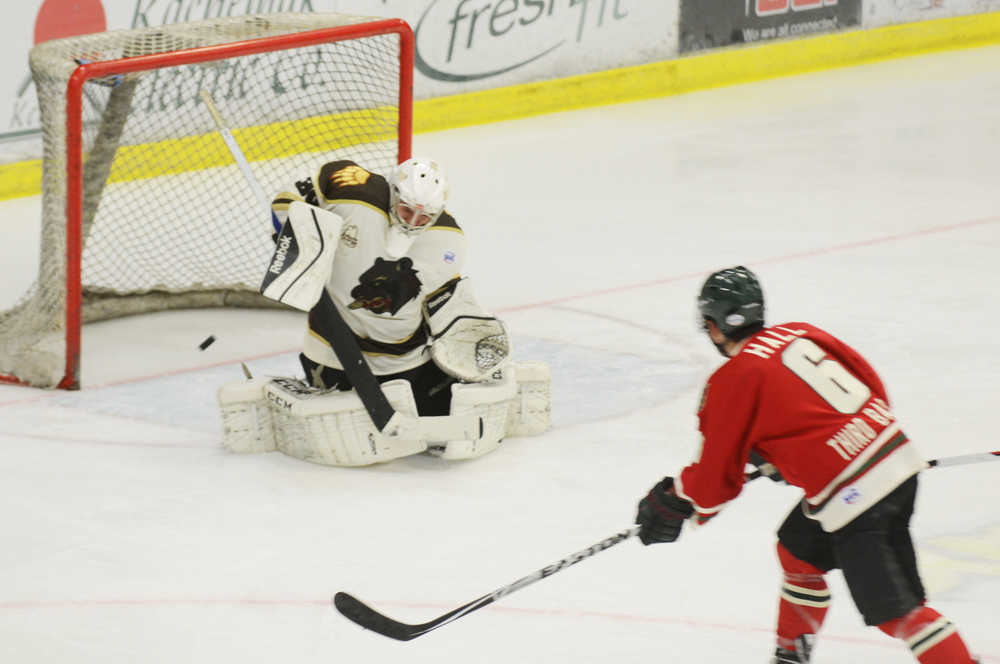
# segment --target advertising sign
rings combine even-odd
[[[861,25],[861,0],[680,0],[679,52],[685,53],[735,44],[752,43],[785,38],[797,38],[816,33],[829,32]]]
[[[677,55],[677,3],[637,0],[23,0],[12,5],[0,30],[7,66],[0,74],[0,88],[7,91],[0,106],[0,163],[34,159],[41,157],[40,122],[36,97],[27,64],[28,51],[34,44],[51,39],[108,30],[154,27],[160,25],[258,13],[293,12],[310,13],[329,12],[404,19],[413,27],[416,39],[415,99],[423,99],[550,79],[668,59]]]

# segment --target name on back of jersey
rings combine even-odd
[[[807,334],[807,330],[794,330],[779,326],[764,331],[754,337],[754,341],[760,343],[749,343],[740,351],[766,359],[770,358],[779,350],[783,348],[790,342],[799,337]],[[782,334],[779,330],[786,333]]]

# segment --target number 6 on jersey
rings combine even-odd
[[[871,391],[867,386],[851,374],[837,361],[827,356],[826,352],[811,340],[804,338],[800,338],[790,344],[782,353],[782,363],[804,381],[825,400],[840,413],[851,414],[858,412],[871,396]]]

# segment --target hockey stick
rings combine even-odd
[[[393,619],[377,611],[350,594],[343,592],[337,592],[333,599],[334,606],[342,615],[361,627],[396,640],[409,641],[471,613],[521,589],[639,534],[641,527],[634,525],[589,547],[538,570],[526,576],[425,623],[413,624],[403,623]],[[752,478],[748,476],[746,481],[751,481],[761,475]]]
[[[954,456],[928,460],[927,463],[930,468],[977,463],[988,461],[1000,461],[1000,451],[992,451],[988,452]],[[748,481],[761,477],[764,473],[759,469],[745,475],[745,480]]]
[[[970,454],[947,457],[927,461],[929,467],[936,467],[958,465],[977,463],[987,461],[1000,461],[1000,451],[994,451],[990,452]]]
[[[333,599],[334,606],[344,616],[361,627],[396,640],[409,641],[482,608],[510,594],[594,555],[638,534],[640,527],[634,526],[554,563],[425,623],[411,624],[395,620],[377,611],[350,594],[338,591]],[[967,464],[1000,459],[1000,450],[991,452],[947,457],[928,461],[928,467],[934,467]],[[764,476],[759,469],[745,475],[745,481],[749,482]]]
[[[334,605],[341,614],[361,627],[390,638],[402,641],[408,641],[456,620],[540,580],[567,568],[638,534],[640,526],[633,526],[526,576],[425,623],[415,624],[402,623],[386,616],[368,606],[350,594],[343,592],[336,593],[333,600]]]
[[[314,322],[319,327],[316,331],[330,340],[332,348],[376,428],[382,433],[434,441],[475,440],[483,435],[483,421],[477,416],[408,417],[396,412],[388,400],[362,354],[356,338],[324,288],[317,305],[319,314]],[[239,167],[248,185],[261,206],[271,217],[272,222],[278,231],[282,230],[271,210],[271,203],[249,167],[247,160],[207,90],[200,90],[200,95],[229,151]]]
[[[258,202],[266,213],[271,219],[275,231],[280,231],[281,227],[271,210],[270,201],[250,169],[249,164],[246,158],[231,131],[224,121],[209,92],[203,89],[199,93],[215,123],[217,130],[222,138]]]

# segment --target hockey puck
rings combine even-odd
[[[203,351],[208,347],[215,341],[215,336],[211,335],[199,344],[199,349]]]

